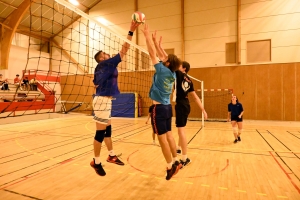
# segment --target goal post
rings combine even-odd
[[[190,114],[188,118],[188,120],[193,121],[201,121],[201,126],[204,127],[204,117],[203,113],[192,98],[189,98],[191,110]],[[205,109],[204,94],[204,90],[201,88],[204,88],[204,81],[202,81],[193,77],[189,75],[188,76],[192,79],[193,83],[194,89],[199,98],[202,103],[202,104]],[[199,114],[199,109],[201,113],[201,115],[199,115]],[[198,92],[199,91],[201,92]]]
[[[205,94],[204,95],[206,104],[205,103],[205,108],[208,115],[208,119],[205,121],[225,122],[227,121],[228,111],[228,104],[230,103],[233,92],[233,89],[201,89],[196,92]]]
[[[193,98],[189,98],[191,110],[189,115],[188,120],[193,121],[201,121],[201,124],[203,128],[205,126],[205,122],[226,122],[227,120],[228,111],[227,109],[229,102],[230,104],[231,97],[233,93],[233,89],[204,89],[204,82],[189,75],[188,75],[192,80],[193,81],[194,89],[197,95],[201,101],[203,106],[204,106],[206,113],[207,111],[208,119],[206,120],[205,121],[204,116],[202,112],[196,103]]]

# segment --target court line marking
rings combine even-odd
[[[4,189],[2,190],[8,192],[18,195],[32,199],[38,200],[42,200],[42,199],[28,195],[16,192],[11,190]]]
[[[279,162],[274,156],[272,153],[273,152],[269,152],[275,161],[287,177],[290,181],[291,183],[295,188],[298,192],[300,195],[300,188],[297,186],[289,175]]]
[[[29,149],[30,153],[37,155],[39,153],[37,153],[30,150]],[[276,197],[281,198],[287,198],[289,197],[283,196],[279,196],[279,195]],[[61,162],[56,164],[66,164],[64,163],[63,163],[61,159],[57,160]],[[201,186],[207,187],[211,187],[209,185],[201,184]],[[266,194],[262,193],[257,193],[255,194],[266,196]],[[225,190],[224,189],[228,190],[228,188],[220,187],[217,188],[221,189]],[[29,177],[25,177],[27,178],[23,180],[26,180],[28,178],[29,178],[34,176],[28,176]],[[186,183],[193,184],[192,182],[184,182]],[[24,147],[20,144],[19,146],[23,148],[26,148]],[[173,179],[173,180],[170,181],[177,182],[177,180],[175,180]],[[147,177],[147,175],[142,175],[143,177]],[[163,178],[156,177],[154,178],[161,179]],[[15,141],[18,143],[17,138]],[[240,192],[241,191],[243,190],[236,190]],[[39,173],[35,175],[33,175],[35,176],[39,174],[41,173]],[[92,122],[88,122],[86,125],[89,123],[90,123]],[[274,157],[271,153],[270,151],[270,154]],[[43,170],[41,170],[41,172],[42,174]],[[108,171],[112,171],[110,170],[105,170]],[[71,160],[67,162],[73,161]],[[49,170],[53,169],[51,168],[52,169],[47,169]],[[2,189],[1,187],[0,190]],[[67,160],[69,160],[68,158]],[[78,163],[77,165],[79,165]],[[86,167],[85,165],[84,167]]]
[[[267,194],[263,193],[255,193],[261,196],[267,196]]]

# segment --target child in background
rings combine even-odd
[[[148,117],[146,123],[147,125],[149,120],[151,117],[151,124],[153,132],[152,135],[153,141],[153,145],[156,145],[155,138],[156,131],[155,130],[153,124],[152,116],[152,112],[154,107],[154,105],[151,105],[149,108],[149,112]]]

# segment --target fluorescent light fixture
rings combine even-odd
[[[69,2],[76,6],[80,5],[78,4],[80,3],[76,0],[69,0]]]

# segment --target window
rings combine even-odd
[[[232,63],[236,63],[236,42],[231,42],[233,43],[226,43],[225,45],[226,59],[226,63],[230,64]]]
[[[247,41],[247,62],[251,63],[260,62],[266,62],[271,61],[271,39],[267,40]]]
[[[174,49],[164,49],[167,54],[174,54],[175,50],[174,52]]]

